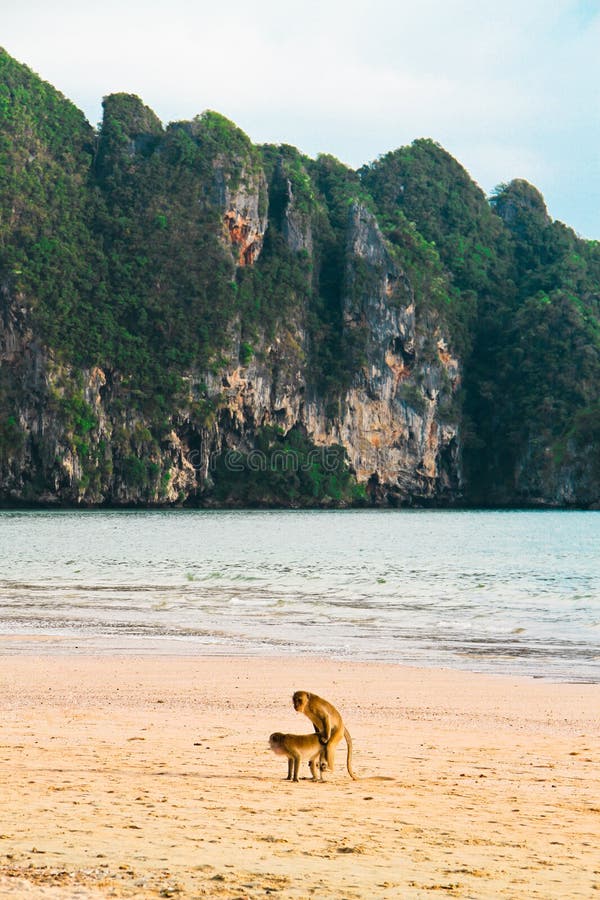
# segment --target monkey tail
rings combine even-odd
[[[352,739],[347,729],[344,727],[344,735],[347,745],[347,769],[350,776],[353,780],[359,780],[352,769],[351,761],[352,759]]]

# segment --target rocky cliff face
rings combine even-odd
[[[240,480],[229,479],[228,454],[261,469],[252,502],[333,504],[360,502],[409,504],[458,502],[462,491],[458,416],[452,404],[460,382],[460,366],[449,350],[447,329],[406,275],[401,253],[385,239],[373,210],[362,198],[358,176],[332,158],[312,162],[290,147],[255,148],[244,134],[216,112],[164,127],[153,112],[132,94],[105,97],[103,126],[96,135],[78,110],[55,90],[0,50],[4,89],[0,111],[0,135],[6,166],[0,170],[0,504],[142,505],[240,503]],[[306,470],[296,490],[287,493],[270,480],[271,454],[289,462],[296,455]]]
[[[600,472],[600,462],[596,444],[589,444],[583,448],[574,440],[567,441],[562,455],[557,459],[556,450],[551,441],[532,437],[524,447],[516,462],[511,490],[498,491],[495,501],[502,505],[535,508],[581,508],[600,509],[600,493],[598,487]]]
[[[348,212],[342,327],[362,335],[366,357],[332,413],[328,400],[315,387],[310,368],[308,310],[304,306],[269,339],[263,335],[252,359],[240,365],[241,323],[232,323],[226,358],[218,371],[188,371],[185,378],[187,389],[160,430],[130,403],[127,374],[98,366],[81,370],[55,358],[51,350],[42,346],[30,327],[24,299],[11,295],[9,285],[3,285],[0,343],[0,359],[4,391],[18,397],[13,442],[5,432],[0,459],[0,495],[4,503],[147,505],[189,502],[212,503],[215,461],[229,451],[251,452],[261,429],[271,425],[285,434],[300,427],[317,449],[340,444],[347,452],[350,467],[371,502],[400,504],[453,503],[461,497],[460,445],[457,421],[447,413],[460,380],[459,365],[447,349],[445,338],[434,320],[417,323],[414,293],[409,281],[392,258],[373,215],[357,202]],[[267,220],[259,214],[264,175],[242,180],[234,193],[222,175],[216,175],[223,221],[229,226],[233,215],[244,221],[244,232],[228,231],[238,266],[251,266],[258,260]],[[284,216],[286,235],[294,252],[306,251],[310,244],[310,223],[294,224],[293,194],[289,191]]]
[[[458,362],[448,353],[444,339],[434,320],[425,321],[417,328],[414,292],[408,279],[392,259],[373,214],[358,202],[350,208],[348,221],[346,291],[344,299],[344,324],[349,330],[362,329],[365,341],[366,359],[356,375],[333,424],[324,420],[318,408],[312,408],[308,426],[323,443],[332,438],[347,448],[352,465],[360,481],[367,484],[371,497],[401,503],[407,500],[447,502],[458,499],[461,488],[457,421],[444,422],[440,407],[449,403],[460,382]]]
[[[598,242],[585,241],[549,215],[539,191],[520,179],[500,186],[489,201],[460,164],[432,140],[418,140],[354,171],[327,154],[311,160],[289,145],[256,146],[233,124],[215,111],[165,126],[134,94],[105,97],[103,124],[96,132],[72,103],[0,48],[0,504],[39,503],[73,505],[247,504],[340,505],[352,503],[600,506],[600,252]]]
[[[253,265],[260,255],[267,225],[266,203],[267,189],[266,179],[262,170],[256,171],[243,167],[235,185],[228,169],[227,160],[220,156],[214,162],[214,179],[216,191],[216,202],[223,211],[224,236],[234,249],[237,266]]]

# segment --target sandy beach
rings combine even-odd
[[[172,656],[44,655],[14,654],[8,640],[0,641],[1,745],[0,896],[65,898],[127,897],[306,898],[590,898],[600,891],[600,722],[600,685],[567,684],[388,665],[343,663],[311,658],[205,658]],[[292,709],[291,693],[300,688],[326,697],[340,709],[354,740],[354,768],[361,779],[353,783],[345,770],[345,743],[340,744],[335,772],[321,785],[304,778],[297,785],[285,781],[286,761],[268,751],[267,738],[272,731],[309,733],[311,723]]]

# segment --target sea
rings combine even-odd
[[[326,510],[12,511],[0,511],[0,653],[137,653],[263,656],[309,655],[344,660],[389,662],[579,682],[600,682],[600,512],[569,511]]]

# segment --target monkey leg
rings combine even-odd
[[[318,767],[321,773],[321,781],[322,779],[322,775],[323,771],[327,770],[327,763],[326,758],[325,747],[323,747],[320,753],[318,763]]]
[[[332,732],[330,739],[324,748],[324,754],[328,769],[332,772],[334,771],[335,756],[335,750],[337,746],[343,738],[343,729],[337,729]]]
[[[293,781],[298,782],[299,780],[298,775],[300,766],[301,758],[300,754],[298,754],[293,756],[292,760],[293,766]]]
[[[322,769],[320,764],[321,760],[321,753],[319,755],[312,758],[309,762],[309,766],[311,773],[313,782],[318,780],[323,781]],[[317,778],[317,769],[319,774],[319,778]],[[319,765],[316,764],[318,759]]]

